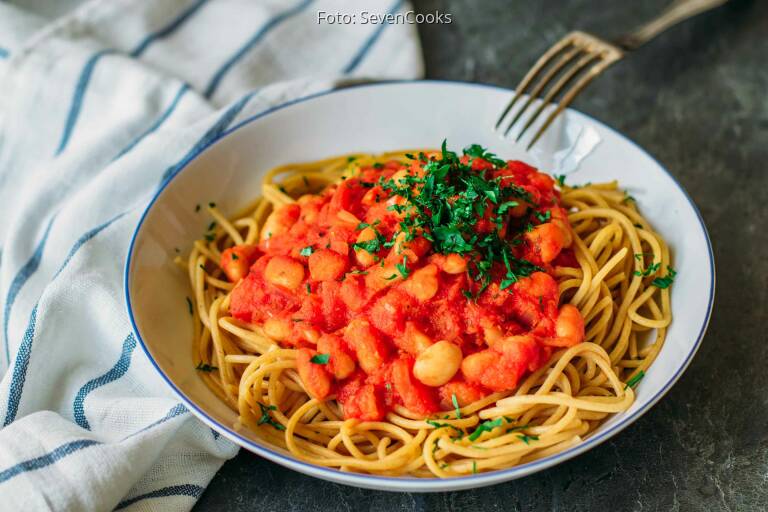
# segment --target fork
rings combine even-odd
[[[556,118],[591,81],[611,65],[669,28],[696,15],[724,4],[729,0],[675,0],[658,16],[637,29],[610,42],[588,33],[577,31],[570,32],[547,50],[536,62],[517,86],[513,97],[503,111],[494,128],[498,130],[519,100],[526,98],[524,104],[514,115],[502,134],[506,137],[537,99],[542,98],[534,112],[526,120],[516,139],[517,143],[543,112],[569,84],[573,83],[572,87],[563,93],[556,107],[549,115],[528,144],[527,149],[532,147]]]

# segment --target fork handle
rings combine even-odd
[[[629,51],[637,48],[649,41],[672,26],[688,19],[696,15],[722,5],[729,0],[674,0],[660,15],[641,26],[634,31],[618,38],[615,43],[623,49]]]

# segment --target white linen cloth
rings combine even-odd
[[[0,368],[4,374],[0,386],[0,505],[3,510],[189,510],[225,459],[235,456],[236,447],[193,418],[171,393],[136,344],[123,304],[122,275],[128,242],[144,208],[162,181],[178,170],[194,149],[213,139],[231,125],[288,100],[331,88],[347,77],[419,78],[423,70],[415,26],[406,24],[318,24],[318,12],[404,12],[410,7],[401,0],[364,1],[258,0],[92,0],[58,20],[45,20],[0,2],[0,314]]]

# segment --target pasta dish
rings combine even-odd
[[[194,361],[201,379],[240,416],[236,428],[247,429],[302,461],[341,470],[391,476],[452,477],[507,468],[551,455],[583,441],[609,416],[629,409],[635,398],[634,389],[662,348],[671,317],[669,288],[675,276],[668,247],[616,182],[571,186],[520,161],[505,161],[475,144],[458,153],[448,150],[444,141],[442,149],[393,152],[380,155],[346,155],[316,162],[281,166],[266,173],[260,197],[243,213],[227,219],[213,202],[206,206],[212,218],[208,230],[179,264],[188,272],[192,293],[188,300],[194,326]]]

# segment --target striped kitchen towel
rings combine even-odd
[[[419,78],[423,70],[415,26],[404,24],[318,24],[318,12],[400,12],[410,8],[401,0],[90,0],[61,18],[49,21],[0,1],[0,371],[0,501],[2,510],[189,510],[225,459],[234,456],[237,448],[197,421],[172,395],[138,348],[123,305],[122,272],[129,239],[145,206],[163,179],[174,174],[190,155],[234,124],[278,104],[339,85],[350,78]]]

